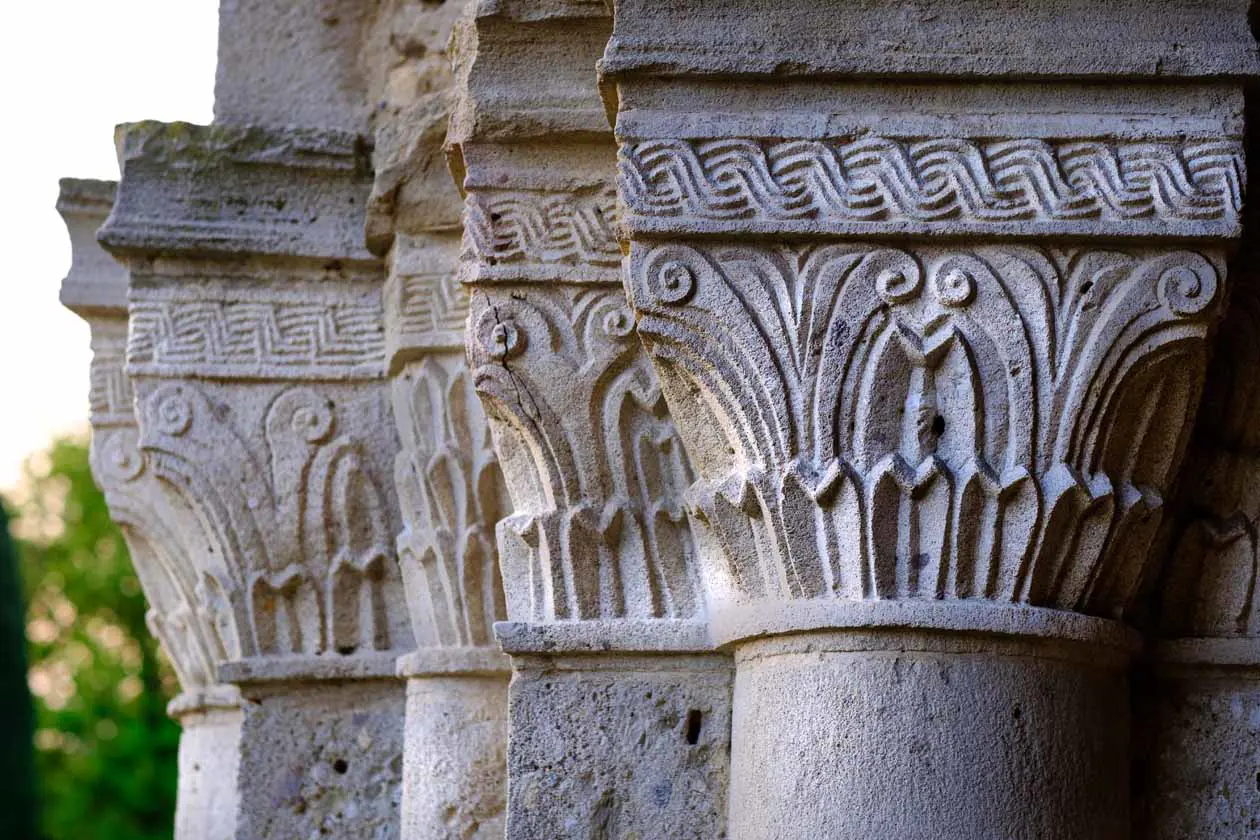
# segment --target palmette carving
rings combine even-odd
[[[409,364],[393,382],[393,406],[403,445],[395,464],[395,480],[405,525],[398,539],[399,560],[409,596],[414,635],[420,647],[457,647],[492,645],[492,624],[506,615],[493,527],[511,509],[486,424],[462,353],[443,353]]]
[[[361,441],[387,419],[383,395],[346,385],[324,384],[320,389],[282,384],[253,386],[246,395],[237,384],[143,381],[137,402],[142,413],[140,445],[155,475],[186,500],[218,548],[198,558],[198,598],[212,614],[231,658],[404,650],[412,645],[392,543],[397,518],[384,495],[375,456]]]
[[[691,489],[690,502],[724,550],[704,563],[713,593],[723,599],[985,598],[1110,615],[1123,614],[1141,580],[1167,489],[1187,438],[1189,408],[1197,403],[1210,328],[1223,296],[1221,254],[1149,249],[1046,249],[1018,246],[897,248],[865,243],[795,246],[635,243],[630,268],[631,303],[701,477]]]
[[[1164,633],[1181,636],[1260,637],[1260,491],[1260,426],[1254,421],[1260,408],[1260,386],[1255,375],[1260,363],[1260,287],[1250,272],[1232,294],[1228,312],[1219,331],[1194,438],[1182,472],[1180,499],[1182,515],[1171,536],[1165,576],[1158,587],[1159,622]]]
[[[916,222],[981,222],[1108,220],[1219,220],[1238,216],[1242,194],[1242,149],[1239,141],[1119,143],[1090,139],[1062,142],[1033,139],[973,140],[949,137],[914,142],[880,136],[838,141],[648,140],[623,144],[619,166],[624,200],[630,214],[712,220],[759,219],[775,222],[802,220],[861,222],[908,220]]]
[[[214,550],[208,539],[198,543],[199,526],[192,514],[164,493],[148,468],[138,446],[138,432],[133,424],[94,424],[91,452],[92,474],[104,493],[111,517],[120,527],[149,606],[147,621],[151,633],[161,642],[170,659],[185,695],[224,691],[216,683],[215,665],[226,657],[226,649],[213,617],[199,595],[192,553]]]
[[[508,615],[515,620],[543,621],[624,618],[690,618],[701,612],[700,585],[693,572],[695,550],[682,502],[692,474],[653,372],[634,335],[634,320],[619,289],[587,286],[489,286],[473,291],[467,342],[476,385],[491,421],[515,513],[499,525],[500,556],[508,594]]]
[[[146,617],[151,632],[164,646],[186,697],[209,695],[225,701],[231,693],[217,684],[215,668],[226,656],[226,647],[198,590],[193,555],[216,550],[190,511],[164,490],[140,450],[133,410],[133,391],[123,368],[127,324],[123,318],[96,318],[91,320],[94,355],[91,369],[92,437],[90,459],[93,477],[104,494],[113,521],[119,525],[150,608]]]

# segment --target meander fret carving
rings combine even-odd
[[[1172,537],[1166,574],[1158,589],[1162,606],[1160,620],[1165,633],[1190,636],[1260,636],[1260,464],[1260,384],[1255,373],[1260,367],[1260,285],[1249,271],[1234,290],[1216,341],[1195,436],[1182,471],[1181,501],[1186,513]]]
[[[133,371],[144,372],[147,366],[161,366],[167,373],[174,367],[188,373],[211,373],[225,376],[259,376],[279,367],[288,377],[302,374],[380,376],[384,362],[384,338],[380,320],[380,305],[365,301],[313,301],[300,295],[284,295],[275,300],[264,298],[232,301],[141,299],[132,303],[128,359]]]
[[[188,502],[213,540],[211,550],[197,557],[199,598],[215,616],[215,624],[233,657],[405,650],[412,645],[393,548],[396,518],[379,481],[382,471],[363,440],[389,424],[385,398],[378,390],[330,383],[315,388],[284,383],[249,386],[141,380],[137,384],[142,415],[140,444],[153,473]]]
[[[697,615],[701,608],[690,527],[681,502],[692,475],[653,372],[634,334],[634,319],[619,288],[593,285],[485,285],[473,289],[467,343],[476,386],[495,430],[496,446],[514,505],[514,514],[499,525],[500,559],[507,586],[509,617],[537,621],[613,618],[684,618]]]
[[[471,193],[465,201],[465,235],[471,251],[487,261],[523,261],[539,263],[577,263],[600,266],[620,266],[621,253],[615,234],[617,197],[614,187],[604,186],[569,192],[537,191],[496,191]]]
[[[467,311],[467,295],[454,273],[450,271],[438,274],[420,274],[402,273],[391,276],[387,286],[386,316],[391,322],[391,329],[414,340],[423,341],[423,337],[462,335]]]
[[[1036,139],[970,140],[956,137],[919,140],[865,137],[851,140],[645,140],[622,145],[619,164],[623,198],[630,214],[724,220],[758,217],[768,220],[877,221],[885,220],[1002,222],[1026,220],[1218,220],[1236,215],[1242,203],[1242,147],[1238,140],[1119,143],[1101,140],[1048,141]]]
[[[89,395],[89,405],[93,423],[134,423],[133,391],[124,370],[127,339],[127,325],[124,319],[109,320],[97,319],[92,323],[91,342],[93,357],[89,371],[90,384]]]
[[[462,352],[447,352],[408,364],[392,383],[394,413],[403,444],[395,465],[395,481],[405,526],[397,541],[402,573],[412,607],[411,617],[418,646],[480,646],[493,644],[493,622],[507,617],[492,527],[511,510],[486,423]]]
[[[628,281],[640,328],[701,475],[688,500],[724,550],[726,561],[708,560],[707,573],[719,598],[986,598],[1116,615],[1131,602],[1163,513],[1164,497],[1188,435],[1187,417],[1198,399],[1208,333],[1223,296],[1221,254],[1139,248],[1048,249],[1014,245],[961,248],[854,243],[801,246],[635,243]]]

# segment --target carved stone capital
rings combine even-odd
[[[471,298],[466,342],[476,389],[486,407],[512,502],[512,514],[498,528],[509,618],[526,622],[628,619],[701,620],[704,604],[694,568],[695,550],[681,495],[693,478],[653,371],[641,348],[620,282],[621,251],[616,240],[615,153],[591,73],[610,29],[599,3],[565,2],[534,11],[516,4],[478,4],[456,35],[458,95],[449,136],[452,169],[464,193],[464,248],[460,271]]]
[[[1119,617],[1130,603],[1143,572],[1199,394],[1209,331],[1224,298],[1224,256],[1220,247],[1160,248],[845,242],[776,246],[719,241],[681,241],[633,246],[629,281],[640,333],[650,349],[701,474],[688,499],[715,535],[722,554],[705,559],[706,576],[721,606],[765,600],[983,599]]]
[[[628,300],[697,474],[686,500],[698,523],[713,638],[735,654],[729,836],[734,840],[885,836],[1114,838],[1130,836],[1127,667],[1134,638],[1120,622],[1144,590],[1200,397],[1211,341],[1228,300],[1226,266],[1240,234],[1245,181],[1242,80],[1260,70],[1244,2],[1097,3],[976,5],[882,0],[837,10],[808,0],[657,3],[615,0],[613,34],[601,63],[602,91],[615,125]],[[1013,803],[1003,790],[1039,791]]]
[[[90,372],[91,465],[94,478],[104,493],[113,519],[120,526],[149,605],[148,624],[170,658],[184,693],[172,703],[171,713],[176,716],[221,706],[236,707],[235,689],[218,684],[214,668],[226,656],[226,648],[198,585],[194,557],[207,549],[205,538],[191,510],[163,491],[149,459],[140,448],[131,382],[124,369],[127,328],[127,271],[96,244],[96,232],[110,211],[116,193],[115,183],[64,179],[58,206],[71,235],[72,267],[60,290],[63,304],[83,317],[90,326],[93,355]]]
[[[386,389],[380,264],[358,243],[371,172],[352,135],[302,130],[143,124],[123,130],[120,141],[124,177],[115,209],[99,238],[126,261],[131,273],[127,370],[135,383],[141,448],[166,493],[191,509],[209,536],[209,545],[196,556],[198,586],[232,660],[251,660],[233,672],[261,674],[268,659],[293,678],[295,657],[308,663],[313,677],[329,669],[392,673],[391,659],[413,647],[393,544],[399,519],[387,482],[395,450]],[[339,656],[363,660],[356,666],[335,664]]]
[[[854,12],[843,33],[821,11],[798,4],[801,18],[753,0],[695,15],[681,40],[662,37],[662,11],[628,0],[616,4],[616,27],[602,63],[604,96],[616,114],[623,235],[631,244],[627,282],[637,321],[699,474],[688,499],[715,539],[701,566],[718,613],[756,602],[979,599],[1120,617],[1133,603],[1189,433],[1215,324],[1224,310],[1225,261],[1239,232],[1244,183],[1241,86],[1199,75],[1203,64],[1177,65],[1177,80],[1084,87],[1075,80],[1109,70],[1076,47],[1087,23],[1121,32],[1128,11],[1073,8],[1049,28],[1036,4],[1019,2],[982,24],[944,8],[915,23],[881,2]],[[1195,46],[1241,74],[1256,69],[1255,45],[1237,35],[1241,12],[1231,6],[1195,18]],[[758,26],[779,70],[772,82],[756,59],[731,68],[722,38]],[[905,32],[908,54],[851,51],[854,33]],[[1162,21],[1143,21],[1152,54],[1172,54],[1185,46]],[[961,36],[963,23],[983,30],[938,55],[934,45]],[[809,40],[783,37],[808,22]]]

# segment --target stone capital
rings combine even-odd
[[[116,205],[99,239],[130,268],[127,370],[136,384],[140,442],[166,490],[190,506],[211,536],[211,545],[199,557],[198,582],[226,640],[229,660],[257,660],[234,670],[261,677],[268,659],[292,679],[308,664],[311,676],[342,668],[331,660],[343,657],[384,662],[413,647],[393,545],[399,517],[386,483],[396,448],[386,394],[380,263],[359,243],[372,173],[360,143],[350,134],[312,130],[146,123],[123,128],[118,139],[124,175]]]
[[[694,547],[681,497],[692,475],[653,372],[639,344],[621,286],[621,252],[616,239],[615,150],[596,90],[593,68],[608,36],[610,22],[599,4],[575,0],[534,8],[521,4],[477,3],[457,31],[455,57],[458,93],[448,137],[452,170],[464,194],[464,249],[459,273],[471,296],[466,342],[476,388],[486,407],[514,510],[498,531],[509,618],[525,622],[632,619],[698,619],[704,606],[693,567]]]
[[[617,0],[600,86],[618,138],[618,182],[628,301],[697,475],[685,497],[697,523],[712,636],[735,658],[730,834],[733,839],[886,836],[1112,838],[1129,836],[1127,662],[1136,646],[1122,624],[1158,568],[1152,560],[1199,401],[1212,339],[1227,305],[1227,265],[1240,237],[1244,188],[1243,83],[1260,69],[1244,3],[1012,3],[990,6],[874,1],[836,12],[824,3],[747,1],[661,4]],[[1016,809],[1000,790],[1038,790]]]
[[[749,0],[714,10],[698,2],[657,11],[631,0],[616,3],[616,27],[602,63],[604,98],[615,111],[629,300],[699,474],[688,500],[721,546],[701,563],[718,613],[758,602],[979,599],[1119,617],[1132,605],[1187,440],[1215,324],[1224,310],[1227,259],[1239,234],[1244,176],[1241,77],[1258,66],[1239,3],[1206,11],[1170,2],[1167,16],[1145,16],[1123,3],[1056,10],[1053,26],[1038,3],[1013,3],[982,23],[942,6],[924,19],[875,2],[839,20],[803,3],[793,11]],[[1134,26],[1160,74],[1088,46],[1100,30],[1134,41]],[[759,29],[760,58],[729,65],[728,38]],[[903,55],[855,47],[895,31],[909,38]],[[684,38],[663,37],[662,15],[686,15]],[[1170,23],[1194,20],[1189,44]],[[1102,87],[1081,84],[1102,74],[1121,77]],[[1193,63],[1172,60],[1183,47],[1196,54]]]
[[[207,547],[192,511],[163,492],[153,466],[139,445],[132,384],[124,369],[127,328],[127,271],[96,244],[96,233],[114,203],[117,185],[112,182],[62,179],[58,208],[71,235],[72,267],[61,288],[61,303],[89,322],[93,353],[90,375],[91,464],[94,477],[104,493],[113,519],[119,524],[149,604],[148,624],[170,657],[183,693],[170,706],[173,716],[219,707],[234,708],[238,701],[233,687],[218,684],[214,669],[225,654],[223,641],[203,602],[193,557]]]

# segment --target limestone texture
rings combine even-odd
[[[61,203],[76,249],[62,299],[92,325],[93,469],[124,532],[184,693],[170,711],[184,722],[177,840],[355,837],[413,840],[871,840],[1224,840],[1260,836],[1256,722],[1260,719],[1258,288],[1246,172],[1259,53],[1246,0],[857,1],[838,6],[808,0],[222,0],[214,125],[138,123],[120,128],[121,185],[66,182]]]

